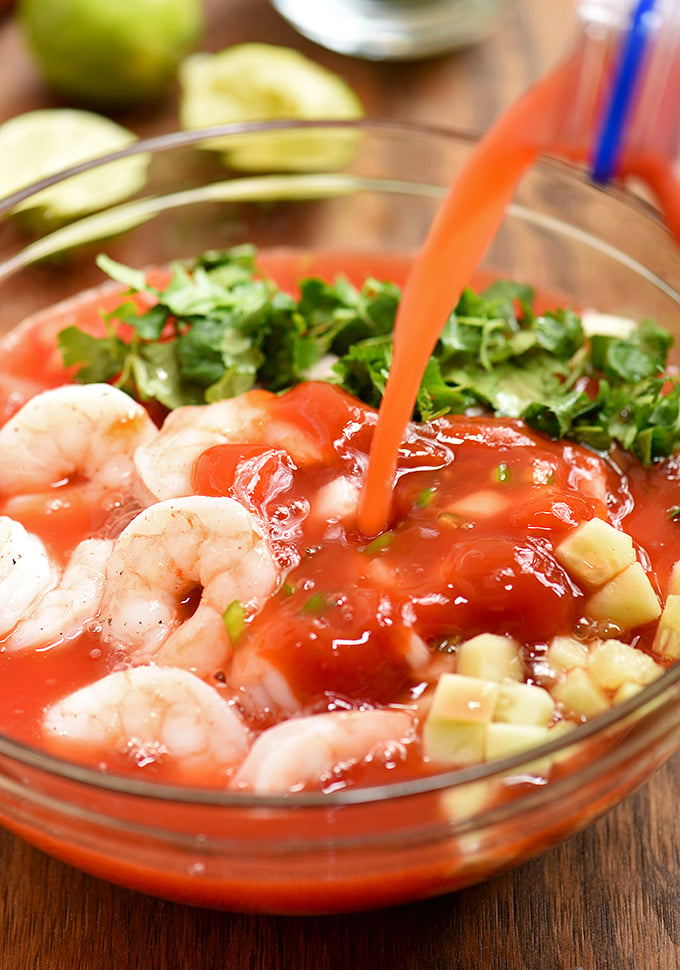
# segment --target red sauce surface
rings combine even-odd
[[[261,455],[247,456],[232,468],[234,445],[217,446],[204,453],[195,467],[198,492],[235,495],[281,522],[280,548],[285,561],[300,561],[287,576],[286,585],[250,623],[244,640],[261,641],[301,697],[310,702],[327,691],[380,702],[392,701],[408,683],[398,657],[407,648],[408,630],[413,628],[430,643],[449,637],[454,640],[486,631],[510,634],[530,643],[570,631],[577,619],[581,594],[552,556],[552,546],[579,523],[607,509],[569,482],[580,466],[586,478],[599,463],[581,448],[546,441],[513,421],[446,417],[413,432],[402,446],[393,496],[395,527],[375,546],[359,532],[354,520],[344,524],[301,512],[318,490],[341,475],[360,489],[375,418],[374,412],[327,384],[304,384],[271,403],[273,419],[282,412],[325,442],[324,462],[293,470],[272,451],[263,463]],[[500,507],[479,517],[472,508],[457,512],[455,503],[493,493]],[[623,503],[625,487],[609,472],[613,500]],[[503,466],[508,482],[498,483],[499,466]],[[536,485],[537,475],[550,479],[550,484]],[[402,628],[403,644],[394,635]]]
[[[551,441],[514,420],[446,416],[423,426],[412,425],[400,448],[392,500],[394,527],[375,543],[363,534],[354,514],[326,514],[323,493],[339,479],[358,493],[363,485],[377,413],[331,385],[306,383],[278,397],[261,391],[250,392],[267,403],[271,423],[302,437],[309,458],[298,463],[283,449],[250,442],[212,446],[200,456],[193,471],[196,493],[233,496],[265,520],[275,554],[285,573],[285,583],[255,616],[250,617],[236,647],[236,658],[255,652],[283,675],[304,714],[367,705],[414,703],[436,676],[437,657],[446,657],[449,646],[477,633],[490,632],[516,636],[530,658],[555,635],[572,633],[581,618],[584,593],[554,558],[554,547],[578,524],[596,515],[631,533],[656,589],[663,596],[674,560],[677,526],[667,512],[675,504],[680,466],[674,460],[648,471],[620,456],[620,467],[572,443]],[[90,632],[72,643],[19,655],[0,650],[0,724],[5,734],[39,745],[41,712],[60,697],[104,675],[116,661]],[[0,500],[0,513],[10,511],[63,562],[80,539],[92,535],[116,535],[126,518],[113,497],[105,510],[88,502],[78,482],[65,482],[43,494]],[[344,262],[329,257],[320,265],[283,255],[268,266],[288,286],[301,270],[331,274]],[[60,326],[69,321],[96,327],[100,299],[97,295],[57,314]],[[408,661],[414,632],[426,643],[434,659],[435,671],[424,675]],[[417,744],[389,771],[403,778],[424,771]],[[54,338],[54,319],[48,314],[24,335],[28,346]],[[371,783],[384,777],[384,765],[363,766],[341,780],[343,784]],[[244,714],[256,732],[281,718],[276,709],[255,712],[244,702]],[[381,260],[370,269],[401,281],[406,263]],[[110,771],[132,770],[125,753],[104,752],[102,761]],[[3,384],[24,377],[18,344]],[[650,650],[652,630],[641,629],[630,637],[640,647]],[[229,670],[217,672],[216,689],[228,691]],[[151,765],[146,774],[169,780],[163,766]]]

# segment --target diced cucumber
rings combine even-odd
[[[484,633],[462,643],[457,651],[457,670],[459,674],[499,682],[505,679],[519,680],[521,676],[521,662],[519,656],[519,643],[512,638],[488,633]]]
[[[463,786],[456,786],[444,792],[442,796],[442,804],[446,816],[454,820],[471,817],[483,811],[491,802],[499,784],[494,778],[481,781],[469,783]]]
[[[425,757],[433,761],[464,766],[483,762],[485,754],[487,724],[441,719],[427,719],[423,728],[423,749]]]
[[[661,655],[675,660],[680,659],[680,594],[670,594],[667,599],[658,624],[653,645],[654,651]]]
[[[489,518],[500,514],[507,510],[511,503],[511,498],[497,490],[488,489],[478,491],[462,498],[447,506],[447,511],[473,521]]]
[[[557,673],[570,670],[576,667],[584,667],[588,664],[589,656],[588,649],[584,643],[568,636],[556,636],[550,643],[547,654],[547,662],[551,670]]]
[[[638,694],[642,689],[642,685],[635,683],[625,682],[620,685],[613,698],[614,704],[619,704]]]
[[[428,720],[443,720],[467,723],[488,723],[493,717],[499,690],[499,684],[479,678],[466,676],[456,673],[446,673],[441,674],[436,686],[430,710],[428,714]]]
[[[493,723],[487,726],[486,737],[486,759],[491,760],[512,755],[539,745],[546,742],[550,735],[549,729],[545,726],[509,723]]]
[[[648,655],[633,646],[615,639],[609,639],[597,644],[591,651],[588,669],[595,682],[605,690],[617,690],[627,682],[640,685],[649,684],[663,672],[663,668]]]
[[[574,668],[566,673],[562,681],[554,686],[552,690],[553,697],[572,715],[589,718],[606,711],[610,706],[609,699],[605,693],[592,679],[586,670],[582,668]]]
[[[550,693],[542,687],[536,685],[523,683],[503,683],[500,687],[494,715],[494,721],[520,725],[539,726],[546,727],[554,715],[555,703]]]
[[[427,758],[446,763],[466,765],[481,762],[485,755],[486,726],[492,719],[498,695],[499,684],[482,679],[453,673],[444,673],[439,678],[430,708],[423,727],[423,749]]]
[[[673,565],[670,572],[669,581],[667,592],[667,595],[680,595],[680,561],[676,561]]]
[[[589,598],[586,605],[587,615],[596,620],[609,622],[616,625],[623,631],[632,629],[657,619],[661,613],[661,605],[649,579],[640,563],[636,562],[627,567],[611,579]]]
[[[636,559],[632,538],[603,520],[594,518],[577,527],[555,550],[555,556],[574,579],[594,588],[600,586],[610,580]]]

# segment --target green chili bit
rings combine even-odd
[[[319,591],[311,595],[305,602],[302,607],[302,612],[308,614],[318,614],[323,612],[332,603],[325,594]]]
[[[395,537],[394,533],[391,531],[387,531],[382,533],[372,540],[363,550],[364,553],[369,556],[374,555],[390,547]]]
[[[246,616],[244,608],[240,601],[234,599],[227,607],[223,613],[223,621],[228,635],[233,645],[236,644],[242,635],[245,629],[245,618]]]

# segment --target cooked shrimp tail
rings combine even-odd
[[[47,710],[42,728],[51,745],[62,753],[106,757],[107,750],[113,749],[137,765],[171,761],[186,781],[210,779],[224,785],[233,768],[242,761],[249,747],[248,731],[233,706],[214,689],[191,673],[180,669],[142,666],[115,672],[63,698]]]
[[[0,428],[0,453],[4,457],[0,466],[0,492],[7,494],[24,494],[41,490],[77,475],[88,481],[95,481],[103,488],[119,487],[132,481],[134,473],[133,456],[137,447],[157,435],[157,429],[144,408],[123,392],[110,385],[93,383],[86,385],[66,385],[45,391],[31,399]]]
[[[335,711],[285,720],[264,731],[256,740],[233,780],[234,787],[247,789],[259,793],[283,792],[309,787],[322,787],[356,764],[367,761],[389,748],[389,758],[400,757],[404,748],[414,738],[414,718],[406,710],[376,709],[348,711]]]
[[[29,614],[40,597],[56,585],[59,573],[41,540],[26,530],[23,525],[7,516],[0,516],[0,636],[9,633],[23,617]]]
[[[246,613],[261,606],[277,585],[279,572],[257,519],[241,505],[230,498],[198,496],[160,502],[147,507],[126,527],[116,541],[109,564],[102,614],[108,638],[118,642],[135,662],[153,660],[174,665],[181,656],[183,665],[206,677],[227,660],[231,645],[221,618],[228,606],[238,600]],[[221,630],[219,642],[210,645],[205,628]],[[187,601],[199,594],[201,600],[191,616]]]
[[[20,620],[6,642],[6,648],[14,651],[41,648],[47,645],[54,646],[77,637],[90,622],[94,621],[99,609],[103,592],[106,566],[112,547],[112,541],[101,539],[89,539],[81,541],[74,551],[57,585],[43,593],[25,618]]]

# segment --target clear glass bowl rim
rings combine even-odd
[[[520,772],[522,767],[545,757],[558,754],[633,717],[645,706],[664,697],[680,682],[680,662],[676,662],[661,676],[634,696],[555,739],[518,754],[471,767],[442,771],[413,780],[327,793],[303,792],[290,794],[256,795],[244,792],[171,785],[137,780],[126,776],[110,774],[56,757],[0,734],[0,755],[58,778],[103,791],[138,798],[197,805],[248,808],[313,808],[368,804],[458,788],[477,781]],[[278,131],[342,129],[377,134],[440,139],[472,147],[480,138],[479,132],[408,122],[364,118],[350,121],[332,120],[247,122],[173,132],[135,141],[117,151],[71,166],[0,199],[0,219],[32,195],[74,176],[127,157],[157,153],[195,146],[210,139]],[[549,155],[543,155],[533,167],[557,170],[565,178],[611,198],[619,204],[642,213],[662,230],[666,228],[657,210],[640,197],[617,185],[602,185],[592,181],[586,170]],[[16,253],[12,258],[13,270],[21,266]]]

